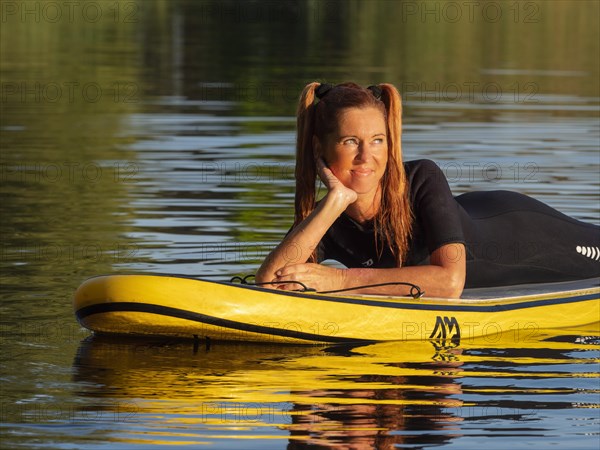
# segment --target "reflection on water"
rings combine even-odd
[[[583,448],[597,445],[598,342],[578,337],[538,343],[509,342],[386,344],[355,348],[239,346],[219,344],[209,349],[181,343],[90,340],[74,319],[70,300],[76,287],[89,275],[118,272],[170,272],[225,280],[234,274],[254,272],[259,261],[289,228],[292,219],[295,100],[300,88],[310,80],[396,83],[404,97],[404,151],[407,159],[432,158],[441,166],[456,194],[475,189],[511,189],[530,194],[579,219],[600,223],[600,163],[598,2],[532,2],[496,1],[484,11],[473,3],[473,15],[447,16],[462,2],[372,2],[191,0],[91,2],[93,6],[44,1],[2,3],[0,35],[0,234],[0,313],[2,446],[11,447],[99,448],[106,440],[131,448],[192,442],[233,448],[334,447],[481,447],[479,439],[490,435],[489,447],[504,448],[515,443],[541,449],[556,443]]]
[[[188,342],[126,341],[96,337],[82,341],[73,365],[73,379],[80,387],[78,394],[82,402],[73,413],[74,420],[84,426],[88,415],[115,419],[110,427],[102,428],[101,439],[119,443],[156,444],[169,442],[214,443],[220,448],[235,446],[235,439],[254,438],[290,441],[288,448],[387,448],[438,445],[458,440],[459,448],[468,448],[483,432],[504,439],[535,438],[541,449],[553,444],[561,410],[568,410],[571,421],[581,421],[576,428],[568,428],[569,440],[575,444],[588,433],[597,433],[598,420],[585,419],[590,404],[585,403],[594,390],[584,380],[594,376],[599,349],[598,343],[574,338],[522,342],[493,338],[463,343],[439,342],[384,343],[357,347],[312,347],[253,345],[217,343],[208,348]],[[565,378],[571,379],[571,387],[564,388]],[[554,411],[558,417],[547,415],[546,411]]]

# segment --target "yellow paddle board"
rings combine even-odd
[[[462,341],[485,336],[517,340],[535,337],[545,333],[558,334],[600,334],[600,278],[571,282],[466,290],[460,299],[395,297],[388,296],[281,291],[244,284],[225,283],[172,275],[112,275],[90,278],[79,287],[74,296],[74,312],[81,325],[97,333],[188,338],[215,340],[305,344],[421,340],[447,340]]]

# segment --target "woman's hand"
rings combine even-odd
[[[288,290],[299,289],[299,284],[277,284],[277,280],[290,281],[300,281],[306,283],[309,287],[322,290],[330,290],[337,289],[343,282],[347,271],[314,264],[306,264],[327,231],[339,216],[352,204],[358,200],[358,194],[344,185],[326,165],[322,158],[317,158],[316,163],[318,174],[328,190],[327,194],[316,206],[309,216],[291,230],[281,243],[269,254],[257,272],[256,277],[256,283],[269,283],[264,286]]]
[[[278,283],[288,281],[298,281],[304,284],[308,288],[312,288],[318,291],[325,291],[339,289],[344,287],[345,276],[346,272],[345,270],[312,263],[305,263],[301,264],[295,264],[286,266],[276,271],[276,277],[271,281]],[[296,290],[303,289],[301,285],[294,283],[274,284],[278,289],[285,290]]]
[[[331,195],[339,197],[347,206],[353,203],[357,200],[358,196],[356,192],[346,187],[333,173],[327,166],[322,158],[320,156],[316,161],[317,173]]]

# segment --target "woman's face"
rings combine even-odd
[[[374,194],[385,171],[388,158],[388,147],[386,123],[381,111],[372,107],[366,108],[349,108],[341,111],[336,130],[326,138],[322,146],[316,139],[316,149],[336,177],[347,187],[360,194]]]

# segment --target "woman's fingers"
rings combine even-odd
[[[275,275],[277,276],[276,280],[296,280],[296,274],[306,272],[306,268],[307,264],[292,264],[284,267],[276,271]]]
[[[344,199],[349,205],[357,200],[357,196],[356,192],[345,186],[335,175],[331,169],[327,166],[322,158],[318,158],[316,162],[317,171],[320,178],[327,188],[329,192],[336,192],[343,196]]]
[[[317,171],[320,178],[329,190],[331,188],[331,184],[339,181],[335,176],[332,171],[328,168],[323,159],[319,157],[316,162]]]
[[[338,268],[336,269],[318,264],[310,263],[296,264],[283,267],[276,272],[276,278],[272,281],[277,284],[277,289],[288,290],[298,290],[303,289],[302,285],[293,281],[301,282],[304,286],[318,290],[324,290],[335,289],[339,287],[340,280]]]
[[[307,288],[312,286],[306,286],[306,281],[303,282],[299,280],[297,278],[295,275],[288,275],[286,276],[279,277],[273,280],[276,284],[276,288],[282,290],[302,290],[304,284]],[[302,284],[300,284],[298,281],[302,282]]]
[[[297,290],[303,287],[299,284],[293,281],[300,281],[298,278],[298,274],[302,272],[302,265],[291,265],[285,267],[281,269],[276,272],[276,277],[273,281],[277,283],[277,288],[281,290]]]

